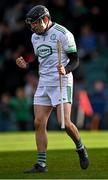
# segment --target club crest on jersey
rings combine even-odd
[[[37,52],[38,56],[42,57],[43,58],[48,56],[52,54],[52,47],[44,44],[41,45],[37,47]]]
[[[36,38],[35,36],[35,40],[39,40],[41,38],[37,36]]]
[[[54,41],[55,39],[56,41],[56,34],[52,34],[50,37],[50,39]]]

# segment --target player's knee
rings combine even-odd
[[[72,124],[70,119],[65,119],[65,125],[66,129],[70,129],[71,125]]]
[[[39,119],[35,118],[34,121],[34,126],[36,130],[40,127],[40,123]]]
[[[41,130],[46,128],[46,126],[44,122],[45,121],[43,121],[40,119],[36,118],[34,121],[34,126],[36,130],[42,129]]]

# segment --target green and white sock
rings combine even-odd
[[[83,148],[84,146],[81,141],[81,139],[77,140],[76,139],[75,143],[77,150],[79,150]]]
[[[37,163],[43,167],[47,166],[46,165],[46,152],[38,152],[38,162]]]

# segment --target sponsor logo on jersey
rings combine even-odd
[[[44,44],[39,46],[38,45],[37,50],[38,56],[39,56],[43,58],[48,56],[52,54],[52,47]]]

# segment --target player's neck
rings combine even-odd
[[[52,21],[49,20],[48,26],[48,30],[52,25]]]
[[[51,21],[49,21],[47,29],[48,30],[55,24]]]

